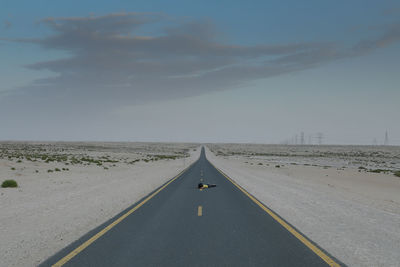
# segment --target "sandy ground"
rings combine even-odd
[[[14,179],[19,183],[19,188],[0,188],[0,266],[35,266],[80,237],[125,209],[174,176],[198,158],[201,149],[193,150],[197,145],[181,144],[103,143],[47,143],[43,144],[27,143],[9,143],[0,143],[0,182],[6,179]],[[68,158],[48,162],[41,158],[44,154],[52,158]],[[179,158],[170,159],[170,154]],[[61,171],[54,171],[57,167]]]
[[[367,167],[380,167],[387,162],[392,166],[398,166],[400,148],[390,148],[391,154],[384,150],[379,152],[383,157],[376,156],[375,150],[369,152],[367,148],[361,148],[367,155],[372,153],[375,157],[361,156],[363,162],[356,158],[360,153],[355,153],[353,147],[340,147],[326,150],[330,155],[319,156],[320,153],[309,153],[311,149],[275,146],[272,153],[268,146],[263,149],[258,146],[250,145],[210,145],[218,157],[208,151],[207,156],[209,160],[261,201],[342,262],[350,266],[400,266],[400,178],[395,176],[390,172],[384,173],[372,173],[358,168],[363,166]],[[340,151],[339,155],[331,155],[335,149]],[[308,150],[306,155],[300,155],[303,150]],[[283,151],[293,150],[291,155]],[[278,150],[285,154],[279,156]],[[317,146],[312,149],[321,150]],[[254,151],[255,146],[258,151]]]

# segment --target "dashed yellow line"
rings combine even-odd
[[[327,255],[320,249],[314,245],[314,244],[283,220],[276,214],[259,201],[234,181],[219,169],[216,167],[211,163],[220,173],[240,190],[254,202],[266,212],[274,219],[286,229],[310,249],[330,266],[338,267],[341,266],[332,259],[332,258]]]
[[[198,216],[202,216],[202,210],[203,212],[202,206],[198,206],[198,213],[197,211]]]
[[[163,186],[149,196],[147,197],[137,205],[110,224],[82,244],[67,255],[51,266],[57,267],[62,266],[94,242],[115,226],[123,220],[142,206],[161,191],[178,178],[187,170],[191,167],[194,163],[193,163],[173,178]]]

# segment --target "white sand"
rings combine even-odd
[[[261,201],[342,262],[350,266],[400,266],[400,179],[392,174],[380,174],[364,172],[360,172],[355,168],[340,169],[286,164],[276,169],[275,164],[281,164],[279,157],[275,158],[277,163],[271,162],[270,158],[250,156],[249,150],[242,155],[228,156],[216,156],[207,149],[207,156],[209,160]],[[224,145],[225,150],[229,152],[229,145]],[[252,145],[246,148],[251,151]]]
[[[95,165],[85,166],[81,165],[67,166],[60,163],[54,163],[32,162],[24,160],[20,163],[6,159],[0,159],[0,183],[7,178],[13,178],[19,183],[19,187],[15,189],[9,188],[0,188],[0,266],[35,266],[97,226],[103,223],[131,205],[174,176],[198,158],[200,149],[191,152],[191,157],[184,159],[151,161],[146,163],[142,161],[132,164],[118,162],[113,168],[110,162],[108,170]],[[115,144],[101,152],[126,161],[146,156],[144,151],[154,152],[155,145],[146,150],[142,147],[138,150],[137,146],[128,151],[120,147],[116,149]],[[82,153],[93,155],[97,153],[98,147],[86,149],[75,148],[77,154]],[[46,171],[57,167],[68,167],[70,171],[65,171],[49,173]],[[180,146],[169,145],[163,148],[161,152],[170,152]],[[10,170],[13,166],[17,170]]]

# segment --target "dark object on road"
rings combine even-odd
[[[214,184],[207,184],[199,183],[198,186],[199,190],[200,189],[208,188],[215,187],[217,186]]]

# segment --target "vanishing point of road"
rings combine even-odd
[[[265,206],[217,169],[207,160],[203,147],[200,158],[182,173],[113,219],[89,233],[44,262],[42,266],[194,266],[338,266],[337,261],[272,211]],[[199,190],[197,186],[199,182],[217,184],[214,188]]]

